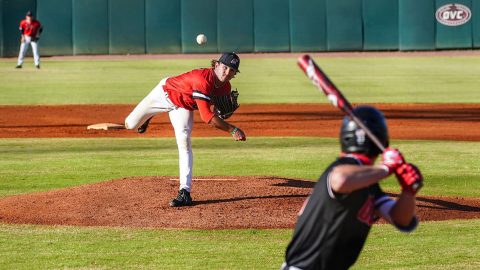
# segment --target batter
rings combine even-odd
[[[382,152],[356,123],[347,116],[343,120],[340,131],[340,139],[342,151],[339,158],[330,165],[323,173],[300,211],[292,239],[287,248],[285,258],[285,263],[281,266],[281,270],[341,270],[350,268],[356,261],[364,245],[372,225],[381,217],[405,233],[412,231],[416,228],[418,221],[415,212],[415,197],[423,182],[423,177],[416,166],[406,162],[403,156],[398,149],[387,148]],[[386,148],[389,144],[388,131],[383,113],[372,106],[360,106],[354,109],[354,113],[375,135]],[[402,189],[397,200],[393,200],[380,189],[379,182],[394,173]],[[374,166],[374,162],[381,153],[382,163]]]

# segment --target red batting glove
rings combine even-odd
[[[405,163],[405,160],[403,156],[399,150],[395,148],[386,148],[382,154],[382,165],[385,166],[388,171],[389,174],[392,174],[399,167]]]
[[[398,181],[402,187],[402,190],[410,193],[415,195],[418,191],[423,185],[423,177],[419,169],[414,165],[409,163],[405,163],[397,168],[395,172]]]

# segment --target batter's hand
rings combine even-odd
[[[399,150],[395,148],[386,148],[382,155],[382,165],[384,165],[388,170],[389,174],[392,174],[399,167],[405,163],[405,160],[403,156]]]
[[[231,133],[234,139],[234,140],[239,141],[246,141],[246,136],[244,132],[239,128],[235,127],[235,128]]]
[[[419,169],[414,165],[409,163],[405,163],[397,168],[395,172],[398,181],[402,187],[402,190],[410,193],[415,195],[423,185],[423,177]]]

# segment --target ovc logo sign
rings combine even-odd
[[[467,6],[459,4],[447,4],[437,9],[436,14],[436,18],[439,23],[449,26],[458,26],[462,25],[466,23],[470,20],[472,15],[471,10]]]

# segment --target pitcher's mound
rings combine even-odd
[[[52,191],[7,197],[0,200],[0,222],[16,223],[60,225],[148,227],[209,229],[240,228],[294,228],[298,212],[315,183],[306,180],[272,177],[241,177],[232,176],[194,179],[192,194],[194,205],[190,207],[172,208],[168,203],[177,195],[179,180],[172,177],[142,177],[128,178]],[[421,197],[417,199],[420,219],[437,220],[459,218],[480,218],[479,199],[464,199]]]
[[[0,221],[11,223],[57,224],[61,225],[154,227],[210,229],[231,228],[285,228],[294,226],[297,211],[313,186],[313,182],[303,180],[267,177],[245,177],[219,177],[194,179],[191,194],[195,204],[191,207],[173,208],[168,204],[178,193],[179,181],[173,177],[142,177],[128,178],[41,193],[35,193],[10,197],[0,200]]]

